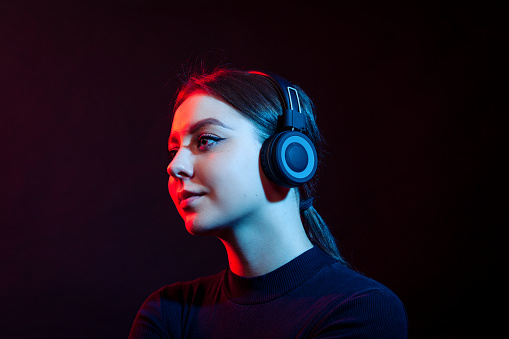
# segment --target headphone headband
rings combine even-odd
[[[249,73],[263,76],[268,79],[277,91],[283,107],[282,124],[284,130],[294,130],[305,131],[305,121],[300,104],[300,100],[297,89],[287,80],[273,73],[264,71],[249,71]]]

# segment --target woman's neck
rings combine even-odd
[[[226,249],[230,266],[230,270],[237,275],[245,277],[253,277],[263,275],[272,271],[280,267],[298,256],[313,247],[305,232],[302,224],[297,206],[293,205],[288,213],[284,213],[278,208],[278,213],[267,213],[265,218],[258,218],[256,224],[248,223],[250,224],[232,228],[227,234],[219,236]]]

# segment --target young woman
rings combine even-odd
[[[402,338],[406,338],[407,328],[406,313],[401,301],[385,286],[351,270],[341,257],[332,236],[323,220],[312,205],[315,181],[313,177],[320,158],[320,133],[316,125],[312,101],[300,88],[273,74],[225,69],[218,69],[213,72],[192,77],[182,87],[177,96],[168,148],[170,156],[168,190],[190,234],[216,236],[222,241],[227,251],[229,267],[220,273],[192,281],[168,285],[153,293],[142,306],[131,329],[130,338]]]

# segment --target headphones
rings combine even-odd
[[[263,76],[267,78],[277,91],[282,104],[283,110],[278,122],[278,130],[262,144],[260,155],[261,165],[266,176],[272,181],[281,186],[288,187],[297,187],[309,181],[314,175],[317,169],[317,153],[313,143],[304,133],[306,129],[305,122],[305,118],[301,110],[299,95],[297,90],[290,82],[275,74],[267,72],[255,71],[250,71],[249,73]]]

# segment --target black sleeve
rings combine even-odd
[[[322,320],[314,331],[313,338],[380,338],[403,339],[407,338],[407,318],[406,311],[401,301],[393,294],[389,292],[381,290],[369,290],[355,295],[345,300],[338,305],[331,305],[324,313]]]
[[[167,338],[169,337],[166,332],[162,315],[160,291],[156,291],[147,298],[138,312],[131,329],[129,339],[144,339]]]

